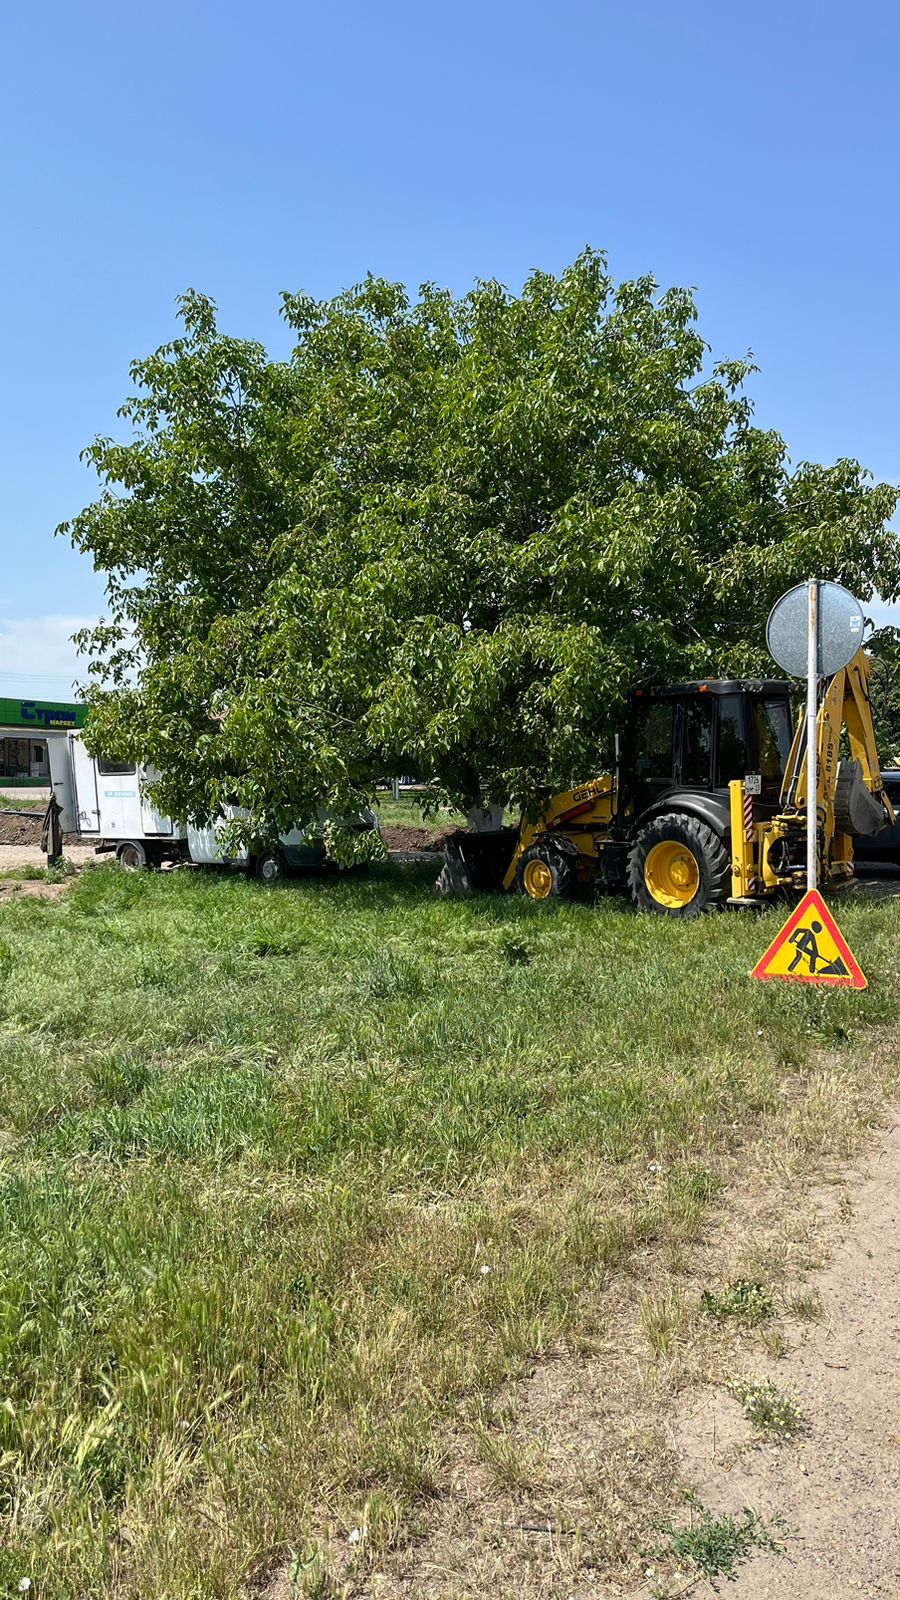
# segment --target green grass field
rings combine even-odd
[[[7,791],[0,791],[0,809],[7,809],[23,811],[33,811],[37,814],[42,813],[46,810],[49,796],[49,789],[44,793],[37,795],[28,791],[18,792],[14,788]]]
[[[465,825],[465,818],[461,812],[442,807],[426,816],[423,811],[421,795],[415,792],[403,791],[395,801],[390,789],[377,791],[374,802],[374,809],[382,826],[439,827],[459,827]]]
[[[473,1404],[563,1339],[589,1336],[603,1287],[626,1276],[650,1240],[696,1238],[734,1154],[816,1072],[845,1087],[852,1117],[869,1114],[855,1087],[877,1026],[896,1021],[900,1008],[895,904],[846,902],[838,914],[872,985],[865,995],[751,984],[746,975],[781,919],[728,914],[680,925],[637,915],[621,903],[540,906],[502,897],[447,904],[433,897],[430,870],[379,868],[368,877],[295,882],[270,893],[239,877],[188,872],[128,876],[104,865],[87,869],[59,900],[14,902],[0,909],[2,1012],[0,1227],[0,1463],[5,1529],[0,1556],[0,1597],[29,1576],[40,1599],[108,1595],[191,1600],[254,1593],[291,1549],[302,1550],[326,1517],[345,1531],[365,1521],[370,1561],[446,1483],[446,1437],[470,1425]]]

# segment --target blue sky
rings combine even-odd
[[[77,454],[96,432],[116,432],[115,410],[129,391],[128,362],[173,335],[175,296],[190,284],[218,300],[223,327],[289,349],[276,309],[281,288],[329,295],[371,270],[414,285],[429,278],[463,292],[476,276],[496,276],[515,288],[533,265],[559,270],[588,242],[607,251],[616,277],[652,270],[662,282],[696,286],[702,331],[717,355],[753,352],[762,369],[751,385],[760,422],[780,428],[796,460],[856,456],[881,477],[900,479],[900,321],[897,310],[900,9],[890,0],[725,4],[720,0],[539,3],[517,0],[421,4],[158,3],[152,6],[57,1],[5,9],[0,94],[4,244],[0,259],[4,375],[0,435],[0,691],[65,695],[78,668],[67,635],[103,610],[102,579],[52,532],[56,524],[93,497],[93,481]]]

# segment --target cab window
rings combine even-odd
[[[779,780],[783,777],[793,738],[792,714],[789,702],[785,699],[760,699],[753,702],[753,714],[757,743],[759,770],[764,778]]]
[[[738,695],[722,695],[718,701],[718,728],[716,766],[716,785],[720,788],[726,787],[733,779],[743,777],[748,769],[748,758],[744,733],[743,712],[743,698]]]
[[[687,785],[709,785],[711,765],[713,700],[708,694],[699,695],[683,700],[681,781]]]
[[[642,782],[671,782],[673,763],[673,725],[674,703],[670,701],[648,702],[638,710],[633,727],[633,747],[635,754],[634,771]]]

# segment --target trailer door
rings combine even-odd
[[[105,840],[141,839],[144,834],[138,773],[135,766],[98,756],[96,764],[97,780],[100,811],[100,830]]]
[[[100,812],[95,761],[87,752],[80,738],[69,734],[68,746],[75,797],[75,823],[78,833],[99,835],[100,830]]]
[[[61,809],[60,827],[63,832],[78,832],[78,817],[74,783],[71,748],[73,740],[71,735],[58,733],[48,735],[47,745],[51,786],[56,800]]]

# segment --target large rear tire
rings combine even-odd
[[[539,839],[524,852],[519,861],[516,872],[516,883],[519,894],[535,900],[554,898],[571,899],[578,892],[577,855],[567,850],[561,841],[545,836]]]
[[[689,918],[725,904],[730,891],[730,856],[725,841],[709,826],[695,817],[675,813],[654,818],[643,828],[633,844],[628,860],[628,879],[632,898],[639,907],[659,915]]]

